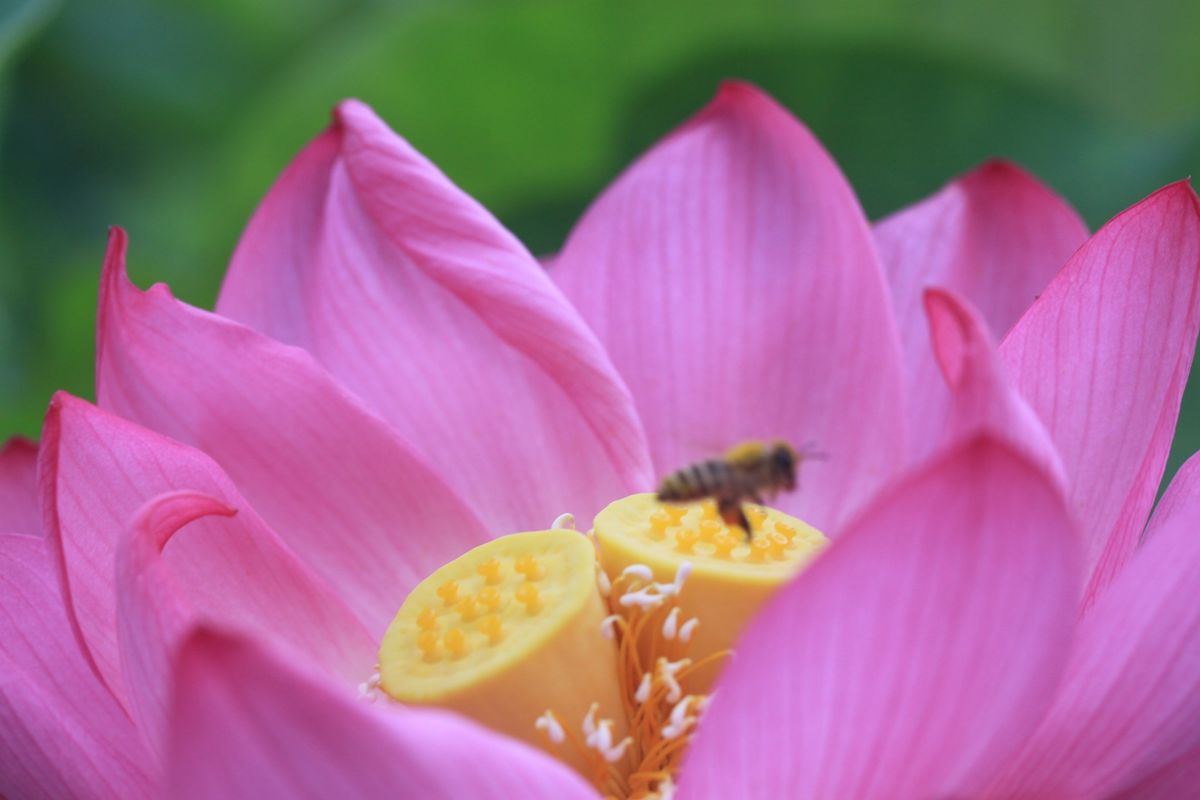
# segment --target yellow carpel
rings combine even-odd
[[[729,649],[757,609],[776,590],[821,551],[828,542],[820,532],[800,520],[771,508],[745,504],[744,510],[756,534],[748,544],[740,528],[725,526],[711,501],[685,507],[660,504],[653,494],[636,494],[611,503],[597,515],[593,523],[602,566],[610,577],[618,576],[629,564],[649,565],[657,582],[671,583],[681,562],[688,561],[693,567],[677,603],[683,616],[700,618],[689,653],[698,662],[712,654]],[[651,534],[652,519],[659,513],[671,515],[673,521],[672,535],[660,538]],[[717,669],[709,668],[692,683],[703,691],[715,680]]]
[[[545,739],[535,730],[535,721],[550,707],[567,720],[582,721],[593,701],[599,702],[601,717],[617,720],[616,740],[626,735],[615,644],[601,634],[602,621],[610,613],[597,588],[595,547],[583,534],[557,530],[512,534],[481,545],[436,571],[411,591],[385,633],[379,652],[381,689],[406,704],[435,705],[460,712],[490,727],[545,749]],[[579,761],[571,763],[586,775],[592,765]]]

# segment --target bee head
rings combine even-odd
[[[774,443],[769,456],[773,472],[779,476],[784,487],[789,491],[795,490],[796,484],[796,470],[800,457],[799,453],[786,442],[781,440]]]

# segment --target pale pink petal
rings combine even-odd
[[[13,437],[0,448],[0,532],[15,532],[33,535],[39,534],[41,530],[40,514],[37,499],[37,473],[36,468],[38,448],[37,444],[21,437]]]
[[[87,664],[72,632],[47,541],[37,537],[0,533],[0,796],[14,798],[135,798],[151,796],[156,779],[156,771],[138,730]]]
[[[212,496],[183,490],[157,496],[140,509],[121,541],[116,561],[117,621],[123,671],[137,719],[156,745],[164,741],[171,661],[175,648],[193,620],[204,619],[286,646],[295,658],[341,681],[348,694],[369,677],[376,662],[377,643],[337,597],[308,571],[248,507],[235,508]],[[190,545],[186,560],[177,555],[185,541]],[[207,526],[196,521],[211,516]]]
[[[208,456],[61,392],[53,398],[43,431],[42,486],[47,535],[55,555],[81,643],[103,681],[132,714],[136,708],[134,696],[121,666],[121,652],[144,620],[131,600],[142,590],[155,591],[157,573],[134,579],[138,572],[130,563],[118,569],[118,546],[142,506],[163,493],[184,490],[203,492],[240,511],[235,520],[200,520],[172,542],[163,558],[185,598],[196,607],[232,623],[253,619],[259,629],[271,630],[295,645],[307,643],[313,660],[332,669],[339,658],[354,659],[372,639],[331,591],[298,560],[254,512],[229,479]],[[320,639],[336,627],[343,629],[334,639],[346,652],[325,652]],[[119,610],[127,627],[118,633]],[[351,641],[359,641],[358,650],[348,648]],[[145,602],[156,608],[153,596]]]
[[[178,663],[168,764],[168,794],[181,800],[288,798],[349,798],[403,800],[542,798],[549,800],[597,797],[578,776],[562,764],[521,743],[492,733],[458,716],[438,711],[387,709],[350,700],[280,656],[248,640],[201,629],[184,644]]]
[[[877,223],[873,231],[890,287],[909,376],[912,449],[917,457],[930,451],[940,429],[940,412],[948,401],[942,387],[930,379],[936,372],[930,353],[928,332],[921,303],[922,292],[931,285],[951,289],[979,309],[992,337],[1003,337],[1087,236],[1087,229],[1075,211],[1065,201],[1020,168],[1006,161],[992,160],[952,182],[936,194]]]
[[[617,496],[648,488],[651,481],[646,445],[631,398],[597,341],[525,248],[488,213],[389,128],[363,103],[348,101],[336,107],[334,125],[300,154],[263,202],[239,244],[218,303],[218,313],[247,324],[283,342],[304,347],[427,458],[497,534],[543,526],[564,510],[588,518]]]
[[[1136,546],[1162,475],[1192,359],[1200,320],[1200,203],[1186,182],[1162,189],[1113,219],[1076,253],[1002,343],[999,351],[1018,387],[1045,424],[1063,458],[1071,486],[1070,497],[1085,532],[1085,568],[1092,577],[1084,599],[1088,604],[1118,573]]]
[[[735,658],[722,677],[684,765],[680,795],[698,798],[917,798],[974,796],[992,772],[1019,748],[1050,702],[1067,650],[1078,591],[1079,545],[1061,494],[1040,470],[1008,447],[982,436],[950,452],[887,490],[837,539],[827,552],[770,602],[735,646]]]
[[[1005,796],[1015,793],[1040,797],[1106,797],[1147,779],[1176,759],[1200,748],[1200,523],[1200,456],[1194,456],[1178,473],[1167,492],[1164,509],[1156,512],[1149,526],[1153,534],[1108,589],[1097,600],[1080,623],[1064,683],[1049,714],[995,793]]]
[[[162,285],[141,293],[124,276],[125,234],[114,229],[101,296],[98,390],[100,404],[130,419],[192,445],[211,455],[237,484],[239,489],[294,551],[334,587],[377,635],[381,634],[410,588],[440,565],[488,538],[488,532],[468,508],[393,430],[346,392],[303,350],[282,345],[246,327],[176,301]],[[520,476],[512,476],[514,493],[521,490]]]
[[[948,408],[938,411],[941,428],[934,436],[933,444],[944,447],[986,431],[1009,444],[1043,468],[1059,487],[1066,488],[1066,479],[1061,460],[1043,425],[1013,386],[995,349],[995,345],[978,313],[967,301],[947,289],[927,289],[924,298],[933,355],[942,375],[937,377],[948,389]]]
[[[903,391],[900,355],[886,288],[862,212],[842,174],[815,138],[780,106],[752,86],[728,82],[706,108],[655,147],[615,182],[586,214],[554,261],[552,275],[597,333],[632,390],[648,434],[655,467],[660,475],[717,454],[742,439],[783,437],[798,445],[811,440],[829,459],[805,468],[800,494],[780,498],[779,505],[827,529],[884,481],[903,457]]]

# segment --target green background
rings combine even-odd
[[[552,2],[334,2],[330,0],[210,0],[206,2],[0,0],[0,431],[36,435],[47,398],[57,387],[91,396],[95,289],[108,225],[121,224],[130,232],[132,277],[143,285],[162,279],[187,301],[209,308],[241,227],[275,176],[301,145],[325,126],[331,105],[345,96],[361,97],[538,252],[555,251],[583,207],[631,158],[704,103],[724,76],[749,79],[771,92],[813,128],[844,169],[873,219],[920,198],[990,155],[1013,157],[1067,197],[1094,227],[1164,183],[1192,174],[1200,157],[1200,6],[1195,0],[1131,3],[1032,0],[829,3],[664,1]],[[1200,448],[1200,386],[1192,380],[1171,465]]]

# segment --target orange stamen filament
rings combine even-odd
[[[580,735],[569,729],[552,710],[538,719],[537,726],[552,744],[570,746],[590,765],[593,784],[604,797],[619,800],[664,797],[674,788],[673,778],[710,697],[687,690],[689,677],[709,664],[727,657],[731,651],[719,651],[694,663],[686,656],[698,619],[684,619],[676,600],[692,567],[684,561],[672,583],[654,583],[652,570],[640,564],[631,565],[609,583],[606,576],[601,582],[611,613],[602,624],[603,635],[617,642],[619,682],[630,736],[618,743],[612,743],[612,722],[595,720],[595,705],[582,722]]]

